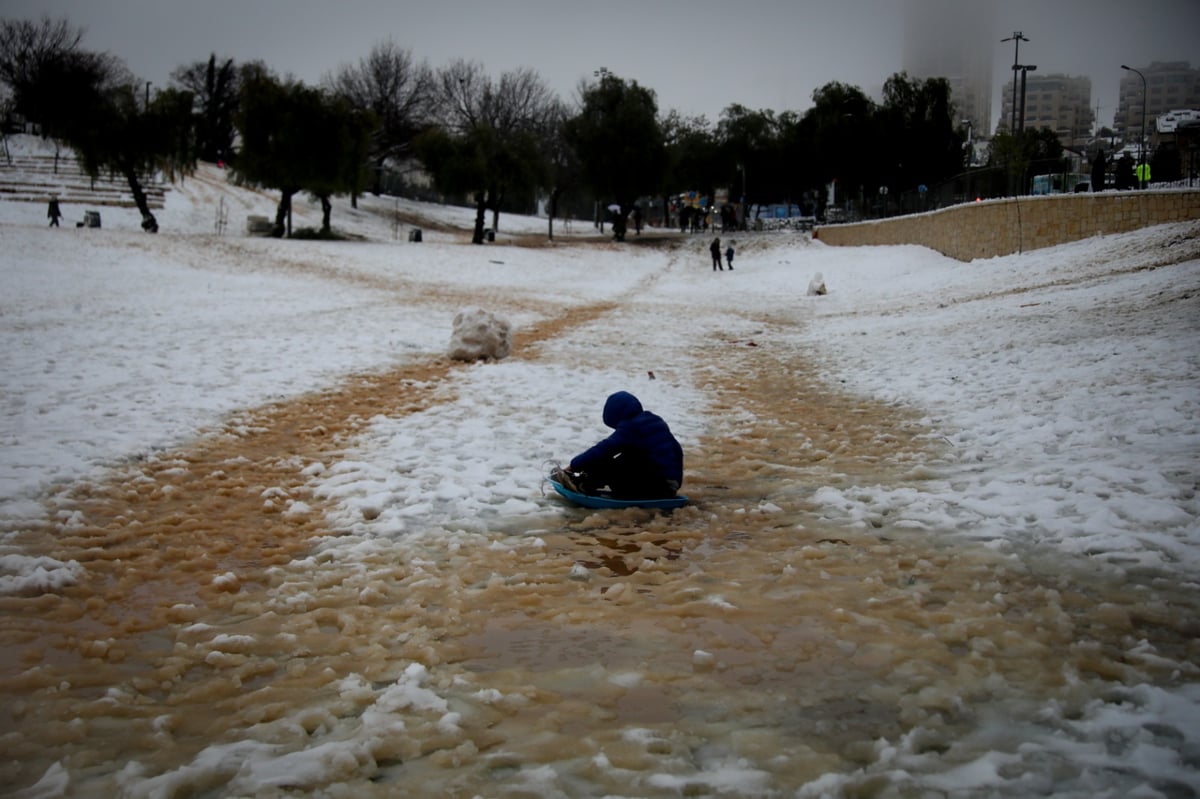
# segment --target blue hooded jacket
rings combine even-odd
[[[587,472],[589,464],[610,458],[619,452],[637,452],[643,454],[660,468],[663,478],[682,486],[683,476],[683,455],[681,447],[662,418],[651,412],[644,410],[639,400],[629,392],[619,391],[607,397],[602,417],[605,424],[615,430],[612,434],[572,460],[570,466],[571,470]]]

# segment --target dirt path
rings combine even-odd
[[[442,383],[459,366],[443,357],[382,373],[353,377],[337,388],[237,413],[221,429],[194,442],[126,465],[103,479],[70,486],[51,499],[54,517],[19,541],[31,554],[41,551],[63,561],[75,560],[85,569],[82,582],[57,594],[0,598],[0,690],[4,694],[2,728],[12,730],[29,723],[33,707],[50,729],[66,729],[80,698],[94,697],[123,684],[168,684],[196,667],[191,663],[163,672],[162,658],[176,646],[178,626],[198,622],[211,612],[226,613],[239,595],[269,590],[272,570],[304,556],[314,536],[324,534],[322,507],[309,494],[303,469],[309,463],[335,460],[340,449],[373,416],[410,414],[429,408],[430,384]],[[722,356],[735,380],[721,390],[714,413],[729,405],[748,408],[761,422],[704,445],[690,460],[702,465],[691,478],[692,492],[710,508],[762,488],[741,488],[729,475],[748,468],[769,480],[796,475],[794,451],[805,441],[812,442],[806,464],[832,460],[843,471],[867,468],[916,444],[911,433],[890,437],[880,450],[878,430],[902,426],[893,410],[868,408],[824,390],[803,363],[782,364],[766,350],[731,341]],[[615,310],[620,300],[564,311],[514,335],[514,357],[537,357],[537,344],[562,336]],[[607,564],[617,574],[630,572],[619,551],[600,548],[568,555],[585,564]],[[617,519],[607,534],[618,537],[629,531]]]
[[[104,659],[119,663],[140,646],[141,637],[178,621],[175,605],[212,603],[220,594],[265,585],[264,569],[288,563],[309,547],[312,536],[323,531],[322,512],[306,489],[305,465],[332,460],[359,428],[376,415],[398,416],[428,409],[431,383],[440,383],[459,365],[442,357],[383,373],[355,376],[337,388],[241,412],[228,420],[222,429],[185,446],[121,468],[104,480],[68,487],[53,499],[57,518],[24,542],[34,552],[41,549],[62,561],[76,560],[87,572],[84,582],[55,596],[0,599],[4,615],[0,674],[9,679],[54,649],[57,662],[82,664],[97,648],[83,639],[108,639]],[[810,363],[781,364],[767,349],[731,340],[720,357],[733,380],[722,388],[713,413],[742,406],[761,422],[708,444],[688,462],[702,464],[689,481],[710,500],[740,491],[729,486],[730,460],[755,459],[768,474],[796,474],[794,450],[802,445],[810,450],[804,462],[851,472],[902,459],[902,449],[914,447],[914,431],[879,433],[905,426],[894,409],[867,408],[858,400],[836,395],[821,385]],[[535,357],[537,344],[560,337],[613,311],[620,300],[572,309],[513,334],[514,357]],[[47,613],[66,624],[57,634],[45,624]],[[236,581],[212,579],[228,573],[239,575]]]
[[[65,659],[82,657],[65,629],[58,640],[48,636],[44,616],[20,612],[32,605],[70,624],[86,627],[89,636],[114,639],[107,659],[118,660],[137,646],[137,637],[173,622],[172,607],[180,603],[209,603],[218,594],[265,583],[263,569],[287,563],[310,546],[310,538],[324,528],[321,509],[295,510],[294,502],[316,505],[306,488],[305,464],[332,459],[350,437],[373,416],[411,414],[429,408],[429,387],[463,365],[443,357],[384,373],[356,376],[337,388],[245,411],[228,420],[222,429],[180,449],[162,452],[143,462],[129,464],[101,482],[88,482],[67,488],[52,500],[61,524],[50,523],[25,543],[61,559],[79,561],[88,575],[81,584],[52,597],[0,598],[4,617],[2,674],[7,678],[41,658],[46,648],[63,649]],[[559,335],[612,309],[610,303],[573,310],[514,334],[514,349],[519,353],[539,341]],[[231,572],[241,576],[237,583],[213,582],[212,576]]]

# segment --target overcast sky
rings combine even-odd
[[[84,47],[119,55],[139,77],[164,87],[176,65],[208,60],[210,52],[239,62],[260,59],[278,71],[314,84],[339,65],[356,62],[388,37],[437,68],[459,57],[480,61],[493,77],[520,66],[535,69],[565,100],[574,101],[578,83],[601,67],[656,90],[660,109],[706,115],[712,122],[733,102],[755,109],[802,111],[810,107],[813,90],[834,79],[855,85],[872,95],[902,64],[905,0],[644,0],[554,0],[435,0],[431,3],[393,0],[0,0],[0,16],[11,18],[64,17],[85,30]],[[1123,63],[1139,68],[1155,60],[1185,60],[1200,68],[1200,0],[961,0],[988,6],[994,15],[996,36],[980,45],[994,50],[993,127],[999,111],[999,82],[1010,76],[1014,45],[999,41],[1019,30],[1031,41],[1021,44],[1021,62],[1038,65],[1039,74],[1060,72],[1092,78],[1092,107],[1100,106],[1099,122],[1111,125]]]

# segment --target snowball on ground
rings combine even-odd
[[[480,308],[469,308],[458,312],[453,321],[453,330],[448,354],[451,359],[466,361],[503,359],[509,355],[511,346],[511,324]]]

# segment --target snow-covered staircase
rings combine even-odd
[[[134,207],[135,203],[126,181],[120,176],[109,177],[103,174],[94,181],[81,169],[71,151],[64,151],[56,156],[53,152],[12,152],[7,157],[0,151],[0,201],[47,203],[52,195],[57,195],[61,205]],[[142,186],[151,209],[163,208],[165,192],[170,187],[156,177],[143,177]]]

